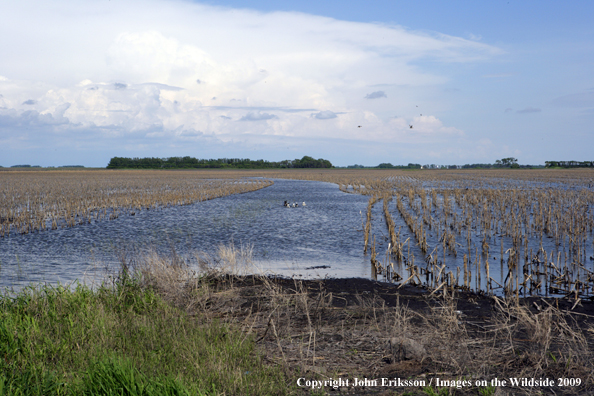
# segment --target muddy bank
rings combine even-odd
[[[554,394],[561,395],[594,394],[594,302],[589,300],[557,299],[532,297],[515,301],[463,292],[446,295],[415,287],[390,284],[359,278],[343,279],[301,280],[255,276],[239,277],[226,275],[206,277],[188,282],[174,294],[170,289],[170,300],[191,313],[212,319],[240,325],[245,333],[253,336],[264,359],[271,364],[282,366],[293,380],[305,384],[309,381],[342,380],[319,389],[298,388],[298,392],[306,394],[359,394],[406,395],[445,394],[457,395]],[[523,386],[493,387],[491,381],[495,378],[551,379],[554,383],[560,378],[574,378],[573,386],[535,386],[528,382]],[[463,387],[436,386],[436,377],[443,381],[471,381]],[[396,383],[391,386],[381,386],[382,378],[390,380],[413,381]],[[354,387],[354,380],[369,379],[368,386],[360,382]]]

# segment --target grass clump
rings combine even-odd
[[[13,297],[6,296],[0,297],[0,395],[92,394],[97,395],[207,395],[230,394],[258,395],[280,394],[288,390],[282,371],[264,365],[255,350],[253,337],[246,336],[229,324],[202,320],[199,315],[190,315],[166,302],[150,287],[142,287],[138,276],[132,276],[125,268],[111,285],[104,285],[96,290],[80,285],[71,290],[58,286],[29,287]]]

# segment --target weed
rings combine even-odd
[[[479,394],[482,396],[491,396],[495,395],[496,389],[496,387],[492,386],[486,386],[488,387],[480,388],[479,389]]]
[[[451,393],[450,392],[449,388],[439,388],[439,389],[427,386],[422,388],[424,389],[423,390],[427,396],[447,396]]]
[[[25,289],[14,297],[0,297],[0,374],[0,394],[119,394],[123,388],[131,395],[174,394],[178,395],[215,393],[264,395],[286,393],[284,375],[278,368],[265,366],[255,348],[253,337],[247,337],[234,326],[214,321],[205,321],[170,305],[157,294],[153,288],[141,286],[144,279],[124,268],[111,284],[92,290],[79,284],[73,290],[60,287],[44,286]],[[241,374],[250,371],[250,376]]]

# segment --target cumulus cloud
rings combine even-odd
[[[454,127],[448,127],[443,125],[443,122],[434,116],[417,116],[419,117],[414,117],[406,127],[408,128],[408,133],[412,133],[413,135],[436,136],[463,136],[464,132],[461,130]],[[396,119],[400,125],[405,121],[401,119]],[[414,125],[411,130],[410,125]]]
[[[57,108],[54,114],[50,113],[41,113],[35,110],[27,110],[19,113],[15,111],[5,111],[0,110],[0,128],[4,127],[33,128],[40,128],[53,127],[61,125],[68,124],[69,120],[63,116],[65,111],[69,105],[65,104]]]
[[[516,112],[519,114],[524,114],[537,113],[541,112],[541,109],[539,108],[527,107],[525,108]]]
[[[321,111],[318,113],[312,114],[311,116],[317,119],[321,119],[321,120],[337,118],[337,114],[333,112],[328,110],[326,111]]]
[[[458,37],[412,31],[398,25],[352,22],[294,12],[263,13],[254,11],[210,6],[194,2],[161,0],[105,2],[79,2],[72,0],[50,3],[39,0],[8,2],[0,16],[0,36],[16,38],[3,44],[0,68],[5,77],[0,77],[0,113],[6,133],[21,130],[7,125],[35,125],[46,133],[73,133],[76,137],[88,132],[95,140],[102,137],[129,138],[140,148],[144,138],[164,139],[174,146],[176,139],[200,138],[220,142],[236,141],[247,136],[254,142],[279,142],[270,138],[347,139],[375,141],[392,141],[422,135],[456,134],[457,129],[443,125],[438,118],[422,120],[409,119],[397,128],[385,116],[363,108],[371,105],[397,108],[397,99],[381,90],[367,93],[365,89],[406,86],[411,88],[437,86],[447,80],[438,67],[418,68],[418,61],[428,60],[437,65],[443,62],[473,62],[494,57],[502,53],[498,48]],[[232,120],[253,121],[246,135],[246,125]],[[410,122],[416,123],[413,135],[406,128]],[[43,31],[44,35],[30,35],[31,31]],[[371,103],[363,99],[385,99]],[[242,105],[238,106],[212,106],[215,104]]]
[[[387,98],[387,96],[384,91],[376,91],[366,95],[365,98],[368,99]]]
[[[267,113],[255,112],[248,112],[247,114],[240,119],[240,121],[254,121],[269,120],[275,118],[279,118],[275,115]]]
[[[159,88],[160,90],[171,91],[179,91],[184,89],[184,88],[173,86],[168,85],[166,84],[154,83],[148,82],[150,83],[143,83],[138,85],[143,86],[153,86]]]

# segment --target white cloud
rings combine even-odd
[[[317,113],[313,114],[312,112],[311,116],[317,119],[323,120],[337,118],[337,114],[331,111],[327,110],[325,111],[321,111]]]
[[[370,93],[365,96],[365,99],[372,99],[383,98],[387,98],[387,96],[384,91],[375,91],[371,93]]]
[[[255,112],[248,112],[247,114],[240,119],[240,121],[256,121],[269,120],[275,118],[279,118],[275,115],[267,113]]]
[[[395,118],[389,120],[388,124],[394,132],[398,134],[398,138],[408,142],[415,142],[428,141],[435,142],[451,138],[464,136],[464,132],[456,128],[444,126],[440,120],[433,116],[418,116],[411,119]],[[392,141],[398,140],[393,138]]]
[[[261,136],[328,138],[379,141],[396,141],[461,134],[461,130],[445,125],[436,116],[412,117],[412,111],[396,121],[385,118],[386,108],[403,115],[397,93],[388,97],[384,91],[369,92],[373,86],[408,87],[430,87],[447,81],[438,68],[419,68],[419,61],[430,60],[435,63],[472,62],[490,58],[502,52],[497,48],[470,40],[444,35],[415,32],[396,25],[350,22],[293,12],[262,13],[248,10],[216,7],[178,0],[164,0],[95,2],[23,0],[6,4],[0,18],[0,36],[13,38],[0,42],[0,70],[5,77],[0,78],[0,133],[19,133],[11,125],[27,123],[46,128],[45,133],[61,133],[66,129],[77,135],[92,130],[93,139],[104,136],[141,136],[168,138],[172,140],[211,137],[225,141],[250,137],[254,142]],[[407,129],[410,123],[414,124],[413,132]]]

